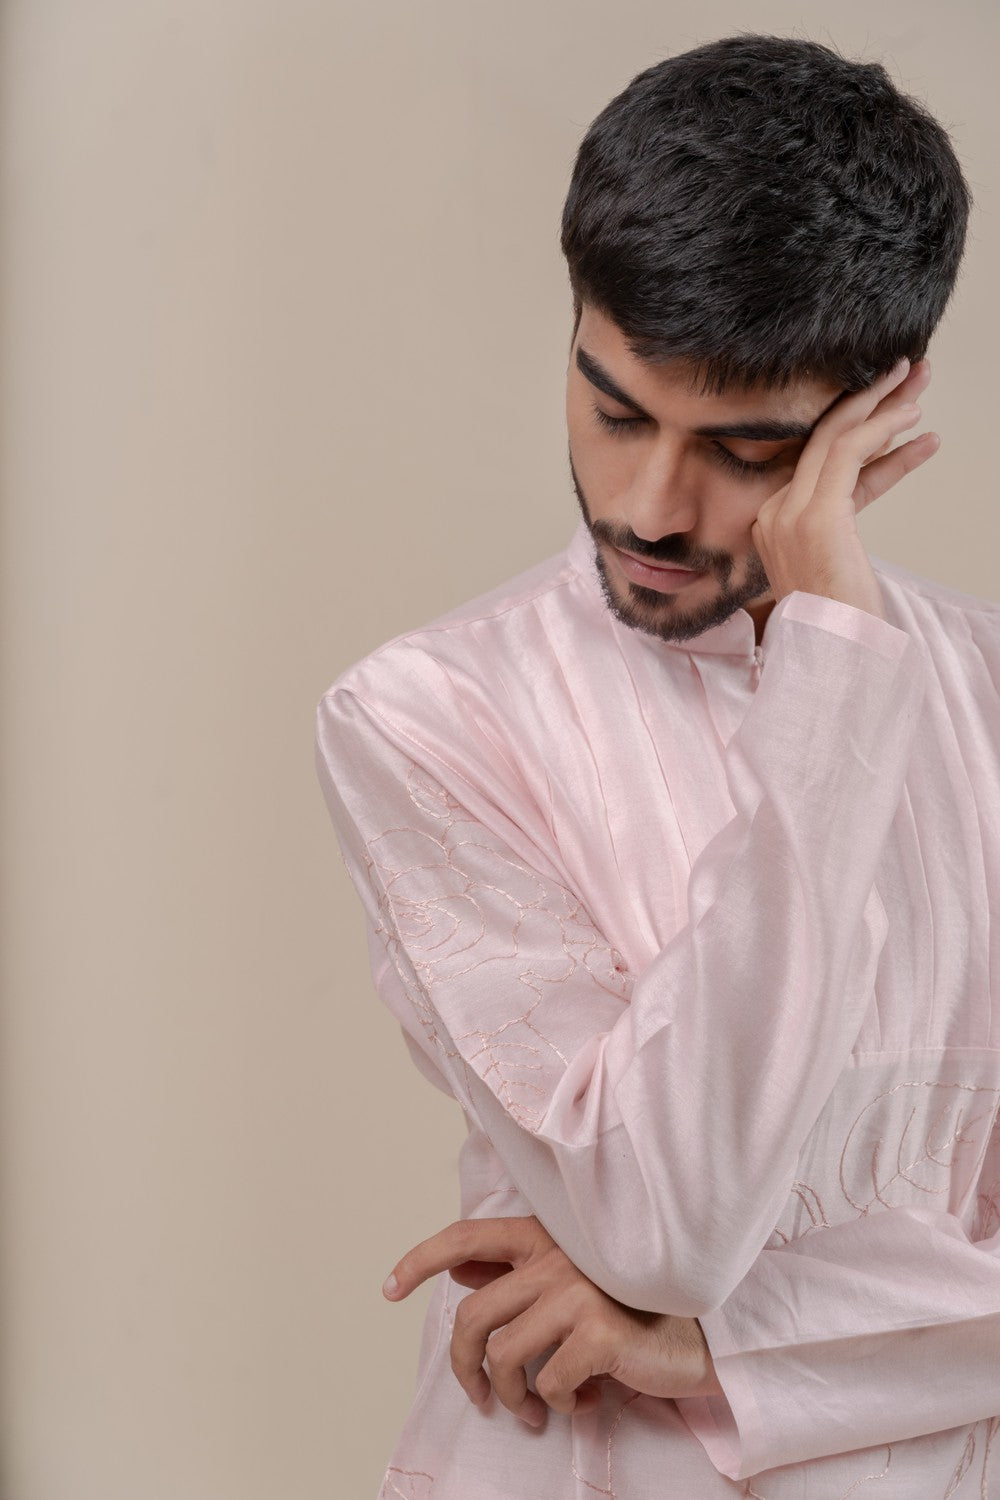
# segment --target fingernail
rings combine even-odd
[[[394,1273],[390,1273],[383,1285],[382,1290],[384,1295],[388,1296],[392,1296],[398,1291],[398,1283]]]

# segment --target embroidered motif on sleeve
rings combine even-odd
[[[839,1491],[835,1496],[831,1493],[830,1500],[846,1500],[860,1490],[862,1486],[873,1484],[887,1476],[891,1467],[893,1446],[888,1445],[884,1447],[885,1459],[884,1467],[879,1471],[874,1471],[863,1474],[853,1481],[846,1489]],[[766,1489],[755,1488],[756,1480],[748,1480],[744,1494],[748,1500],[772,1500]],[[814,1469],[818,1470],[823,1461],[819,1460],[813,1465]]]
[[[989,1480],[991,1449],[1000,1424],[1000,1417],[995,1417],[976,1424],[970,1428],[964,1449],[942,1500],[950,1500],[959,1490],[965,1478],[971,1471],[977,1455],[977,1435],[982,1430],[983,1445],[981,1469],[978,1478],[978,1491],[975,1500],[991,1500],[996,1492],[990,1487]],[[966,1489],[962,1494],[968,1494],[972,1500],[973,1491]]]
[[[904,1081],[880,1092],[858,1113],[847,1132],[838,1162],[838,1193],[827,1191],[826,1202],[817,1187],[802,1181],[794,1182],[784,1217],[768,1243],[773,1248],[852,1217],[863,1217],[880,1207],[907,1206],[947,1195],[950,1212],[975,1211],[974,1239],[993,1232],[985,1225],[998,1222],[996,1173],[989,1173],[974,1204],[975,1189],[992,1146],[997,1151],[1000,1089],[972,1084],[922,1080]]]
[[[859,1115],[850,1130],[840,1160],[840,1184],[845,1199],[861,1215],[866,1215],[878,1203],[885,1207],[913,1202],[912,1190],[928,1195],[948,1194],[964,1201],[978,1176],[989,1136],[983,1122],[994,1123],[1000,1090],[968,1084],[935,1082],[901,1082],[878,1096]],[[891,1118],[886,1136],[877,1135],[879,1106],[902,1090],[932,1090],[935,1103],[917,1096],[902,1118]],[[927,1106],[935,1112],[927,1119]]]
[[[421,1471],[408,1471],[391,1465],[387,1470],[377,1500],[432,1500],[434,1477]]]
[[[608,1430],[606,1452],[607,1474],[607,1485],[603,1486],[589,1480],[579,1471],[575,1463],[571,1464],[574,1477],[591,1492],[608,1500],[627,1500],[627,1497],[620,1496],[615,1487],[613,1476],[613,1455],[615,1434],[627,1408],[639,1399],[641,1393],[635,1392],[624,1399],[612,1419]]]
[[[627,1000],[633,983],[622,956],[599,935],[579,901],[568,891],[521,864],[444,789],[412,763],[405,786],[419,818],[415,825],[390,827],[367,840],[366,867],[380,917],[379,933],[427,1038],[448,1058],[472,1066],[523,1128],[537,1131],[555,1076],[563,1072],[570,1060],[543,1022],[547,1005],[558,1005],[561,987],[580,971],[612,996]],[[442,1034],[438,1015],[459,1018],[450,1037]],[[475,992],[466,982],[475,973]]]
[[[1000,1115],[997,1116],[989,1141],[984,1167],[977,1195],[976,1214],[971,1236],[975,1240],[984,1240],[994,1235],[1000,1228]]]

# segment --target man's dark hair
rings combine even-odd
[[[615,322],[633,355],[647,361],[688,360],[702,394],[762,384],[783,388],[798,378],[823,378],[850,392],[866,387],[906,356],[914,363],[923,356],[957,279],[973,199],[947,133],[920,102],[896,89],[881,63],[851,61],[818,42],[743,32],[701,45],[642,70],[593,120],[578,150],[561,222],[561,247],[568,264],[577,327],[584,301]]]

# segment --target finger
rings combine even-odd
[[[570,1334],[535,1376],[535,1389],[542,1400],[555,1411],[569,1415],[578,1409],[576,1389],[592,1382],[595,1377],[606,1373],[611,1360],[610,1353],[579,1329]],[[584,1398],[583,1406],[588,1409],[594,1399],[589,1395]]]
[[[516,1415],[534,1425],[539,1425],[544,1416],[545,1403],[528,1388],[525,1365],[553,1347],[567,1331],[565,1320],[543,1299],[538,1299],[521,1315],[492,1335],[486,1344],[485,1354],[494,1390],[500,1402]]]
[[[477,1220],[465,1219],[455,1221],[436,1234],[418,1243],[396,1263],[383,1286],[384,1295],[392,1300],[399,1300],[432,1275],[471,1260],[495,1261],[516,1265],[528,1257],[539,1242],[540,1225],[532,1216]]]
[[[884,494],[904,477],[936,453],[940,446],[940,436],[934,432],[927,432],[867,464],[860,470],[858,486],[855,491],[855,507],[857,512]]]
[[[807,505],[796,507],[787,519],[794,519],[807,508],[818,515],[824,507],[834,505],[841,508],[846,497],[852,497],[857,487],[861,470],[873,455],[883,449],[887,440],[917,423],[921,416],[920,408],[913,403],[886,410],[871,417],[857,427],[843,433],[832,443]]]
[[[893,368],[870,385],[848,395],[832,409],[829,425],[833,435],[858,425],[876,412],[882,403],[900,392],[905,383],[919,369],[919,365],[911,367],[909,360],[903,357]]]
[[[876,410],[876,414],[893,406],[899,407],[906,403],[914,403],[922,390],[930,383],[930,361],[925,358],[912,367],[906,379],[887,396]],[[866,460],[866,467],[876,459],[881,457],[892,449],[896,434],[892,434],[884,444]]]
[[[804,505],[812,495],[834,438],[857,426],[871,415],[881,403],[898,391],[913,373],[920,370],[921,362],[911,370],[908,360],[903,359],[885,375],[860,391],[842,394],[830,405],[817,422],[797,461],[786,503]]]
[[[905,376],[877,401],[871,408],[869,414],[874,414],[880,407],[893,403],[897,404],[914,401],[930,382],[930,361],[924,358],[911,366]],[[868,392],[874,392],[874,385],[864,389]]]
[[[922,391],[929,385],[931,377],[931,367],[930,360],[925,357],[910,367],[908,375],[896,390],[902,400],[911,401],[917,399]]]
[[[537,1290],[515,1273],[511,1274],[460,1300],[456,1308],[450,1348],[451,1363],[454,1374],[471,1400],[480,1404],[489,1396],[490,1380],[483,1368],[490,1336],[496,1330],[500,1330],[524,1313],[537,1300]]]
[[[831,502],[841,508],[845,498],[854,495],[861,467],[875,454],[884,450],[899,433],[919,420],[919,407],[903,406],[884,410],[854,427],[845,429],[833,439],[818,470],[814,471],[809,485],[800,475],[801,457],[788,492],[781,501],[780,525],[787,526],[799,521],[807,511],[817,515]]]
[[[811,489],[797,488],[797,492],[782,509],[782,519],[786,522],[797,519],[807,508],[814,508],[831,500],[840,505],[846,495],[853,495],[862,466],[881,453],[886,453],[900,433],[920,419],[920,409],[914,402],[881,408],[863,422],[839,433],[828,446],[825,457],[813,477]]]
[[[458,1284],[475,1289],[481,1288],[512,1271],[513,1267],[508,1262],[489,1262],[477,1260],[469,1260],[451,1268],[450,1275]]]
[[[593,1410],[600,1402],[602,1398],[602,1393],[600,1385],[596,1380],[587,1380],[575,1389],[575,1404],[573,1410],[573,1415],[579,1415]]]

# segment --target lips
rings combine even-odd
[[[614,547],[618,566],[630,582],[641,585],[663,594],[673,594],[704,575],[700,571],[684,568],[677,568],[657,563],[651,563]]]
[[[623,556],[646,567],[667,572],[695,572],[695,570],[678,565],[656,562],[616,549]]]

